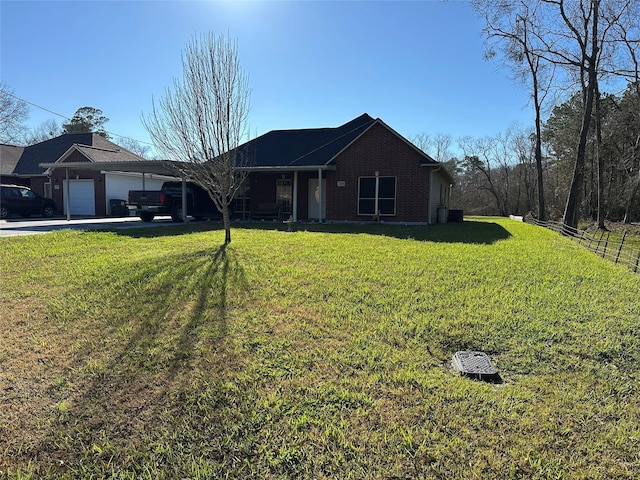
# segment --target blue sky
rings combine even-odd
[[[210,31],[237,39],[240,61],[249,78],[252,91],[250,121],[252,136],[276,129],[326,127],[341,125],[365,112],[379,118],[403,135],[447,133],[455,139],[465,135],[480,137],[505,131],[514,121],[526,127],[533,117],[526,88],[512,80],[508,69],[483,59],[482,21],[476,17],[467,2],[459,1],[339,1],[257,1],[253,2],[175,1],[1,1],[0,6],[1,24],[0,77],[21,98],[70,118],[80,106],[98,107],[110,120],[105,126],[109,132],[149,143],[149,138],[141,122],[141,114],[150,112],[153,98],[159,98],[176,77],[181,76],[181,53],[194,34]],[[62,123],[64,119],[31,106],[29,125],[35,127],[51,117]]]

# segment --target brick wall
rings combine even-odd
[[[397,135],[382,124],[377,123],[336,158],[336,170],[327,172],[327,219],[337,221],[370,221],[372,216],[358,216],[358,180],[360,176],[372,177],[377,170],[380,176],[396,176],[396,216],[383,216],[382,220],[398,222],[428,222],[429,169],[420,165],[422,159],[419,153]]]

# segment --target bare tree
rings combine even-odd
[[[512,127],[505,135],[499,134],[494,137],[473,138],[468,136],[460,139],[459,144],[464,154],[463,167],[467,172],[477,177],[475,188],[483,190],[489,193],[495,202],[495,206],[500,216],[507,216],[512,205],[511,198],[513,194],[511,186],[513,174],[513,168],[520,160],[514,144],[514,131]]]
[[[634,97],[636,101],[640,101],[640,6],[637,2],[631,4],[628,10],[626,10],[614,27],[616,40],[627,54],[628,63],[629,67],[625,71],[621,72],[630,82],[628,90],[630,96]],[[636,167],[635,179],[631,180],[626,205],[624,219],[624,223],[631,223],[631,214],[634,201],[640,189],[640,168]],[[636,135],[630,163],[640,166],[640,133]],[[630,119],[632,123],[637,124],[639,120],[637,114]],[[633,173],[633,167],[627,170]]]
[[[118,136],[117,140],[117,144],[122,147],[139,156],[146,159],[149,158],[151,148],[148,144],[144,144],[132,138],[123,136]]]
[[[29,132],[25,137],[25,142],[27,145],[31,145],[45,141],[60,135],[62,132],[61,126],[57,123],[55,119],[49,119],[44,121],[37,127]]]
[[[247,76],[243,72],[238,59],[237,42],[232,42],[227,38],[208,33],[192,39],[182,56],[183,76],[181,80],[174,79],[173,90],[168,88],[156,107],[155,100],[149,117],[143,117],[143,123],[159,153],[179,162],[174,163],[179,174],[198,184],[206,190],[222,215],[225,231],[225,245],[231,241],[229,205],[246,177],[251,156],[247,151],[237,149],[241,142],[247,136],[248,130],[247,124],[250,95]]]
[[[423,132],[424,133],[417,134],[410,138],[411,142],[421,150],[428,154],[438,162],[443,163],[451,159],[452,156],[451,151],[452,137],[448,134],[439,132],[432,137],[428,134]]]
[[[543,46],[541,55],[547,60],[563,68],[569,76],[579,83],[582,93],[582,119],[572,179],[563,217],[563,222],[566,227],[577,228],[584,181],[588,138],[594,114],[598,105],[599,83],[608,73],[608,67],[615,62],[615,44],[613,40],[614,28],[632,4],[632,0],[587,0],[578,2],[565,0],[541,0],[548,8],[546,26],[536,29],[536,37]],[[602,192],[598,193],[602,200]]]
[[[15,96],[9,86],[5,82],[0,82],[0,142],[5,143],[12,143],[20,141],[26,128],[24,123],[28,117],[29,109],[26,103]]]
[[[538,11],[541,7],[540,2],[522,1],[507,2],[502,0],[473,0],[473,6],[484,18],[486,25],[484,31],[487,41],[486,58],[494,58],[499,49],[502,53],[502,58],[509,63],[516,76],[521,80],[531,85],[531,93],[535,114],[535,127],[534,148],[537,177],[537,208],[538,218],[545,219],[546,215],[543,174],[541,130],[542,126],[541,114],[544,102],[551,89],[554,77],[554,65],[544,60],[540,53],[541,46],[533,32],[540,21]]]

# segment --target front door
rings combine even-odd
[[[319,220],[319,216],[321,213],[321,219],[326,219],[326,199],[327,195],[326,184],[326,179],[322,179],[321,190],[318,187],[319,183],[317,178],[313,178],[308,180],[308,216],[309,220]],[[320,195],[321,197],[321,211],[320,208]]]

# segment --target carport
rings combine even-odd
[[[186,191],[187,181],[185,177],[178,174],[179,170],[172,165],[179,162],[164,160],[146,160],[142,161],[86,162],[42,163],[41,162],[40,167],[48,169],[65,169],[65,177],[68,185],[70,186],[69,179],[69,171],[73,169],[78,170],[109,172],[117,172],[140,173],[142,177],[143,190],[145,190],[145,174],[151,174],[171,176],[181,179],[182,185],[182,196],[183,222],[188,223],[187,199],[187,195]],[[70,188],[66,188],[64,199],[67,215],[67,220],[71,221],[70,200]]]

